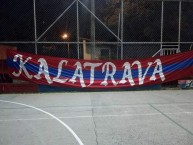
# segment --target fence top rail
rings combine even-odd
[[[0,44],[37,44],[35,43],[40,44],[84,44],[85,42],[61,42],[51,41],[47,42],[43,41],[36,42],[32,41],[3,41],[1,42],[0,40]],[[163,44],[163,42],[122,42],[124,44]],[[92,43],[99,44],[121,44],[121,42],[87,42],[85,43],[88,44],[94,44]],[[167,45],[176,43],[181,44],[193,44],[193,42],[164,42],[164,44],[169,44]]]
[[[158,1],[171,2],[193,2],[192,0],[147,0],[150,1]]]

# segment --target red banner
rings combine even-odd
[[[150,58],[138,60],[109,61],[91,60],[83,60],[60,58],[37,55],[10,50],[8,53],[8,57],[7,62],[9,69],[10,75],[15,78],[26,80],[40,84],[56,86],[65,87],[92,88],[115,88],[132,87],[146,85],[160,84],[166,82],[180,79],[191,76],[193,75],[193,51],[186,52],[173,55],[160,57]]]

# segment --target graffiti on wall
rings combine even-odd
[[[185,89],[193,89],[193,80],[179,80],[178,83],[180,88]]]

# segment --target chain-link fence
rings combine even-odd
[[[77,0],[45,0],[41,1],[35,0],[27,0],[23,1],[13,0],[1,0],[0,11],[1,16],[0,23],[0,44],[5,45],[11,45],[16,46],[18,50],[37,54],[68,58],[85,59],[104,59],[108,60],[113,59],[126,59],[135,58],[135,59],[160,55],[163,49],[166,48],[177,49],[177,52],[191,50],[193,42],[193,2],[185,0],[160,1],[158,0]]]

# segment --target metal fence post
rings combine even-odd
[[[120,47],[120,43],[118,42],[120,42],[118,38],[120,38],[120,32],[121,18],[120,14],[119,12],[118,25],[118,32],[117,45],[117,61],[119,58],[119,54],[120,50],[119,52]]]
[[[181,36],[181,23],[182,9],[182,1],[179,1],[179,24],[178,37],[178,52],[180,52],[180,48]]]
[[[162,1],[162,5],[161,14],[161,41],[160,52],[161,56],[163,52],[162,48],[163,50],[162,45],[163,47],[163,31],[164,27],[163,29],[164,23],[163,25],[164,21],[164,1]]]
[[[92,11],[91,18],[91,43],[92,41],[91,50],[91,58],[94,59],[96,58],[94,58],[95,54],[95,15],[94,17],[95,13],[95,0],[91,0],[91,13]]]
[[[80,39],[79,36],[80,38],[79,33],[79,0],[77,0],[76,4],[77,8],[77,49],[78,59],[80,59],[80,50],[79,43]]]
[[[35,54],[37,54],[37,28],[36,15],[36,1],[34,0],[33,1],[34,15],[34,37],[35,41],[34,39],[35,45]]]
[[[124,4],[123,0],[121,0],[121,60],[123,60],[123,43],[124,39],[123,41],[124,37],[124,32],[123,34],[124,30],[124,15],[123,17],[124,13]]]

